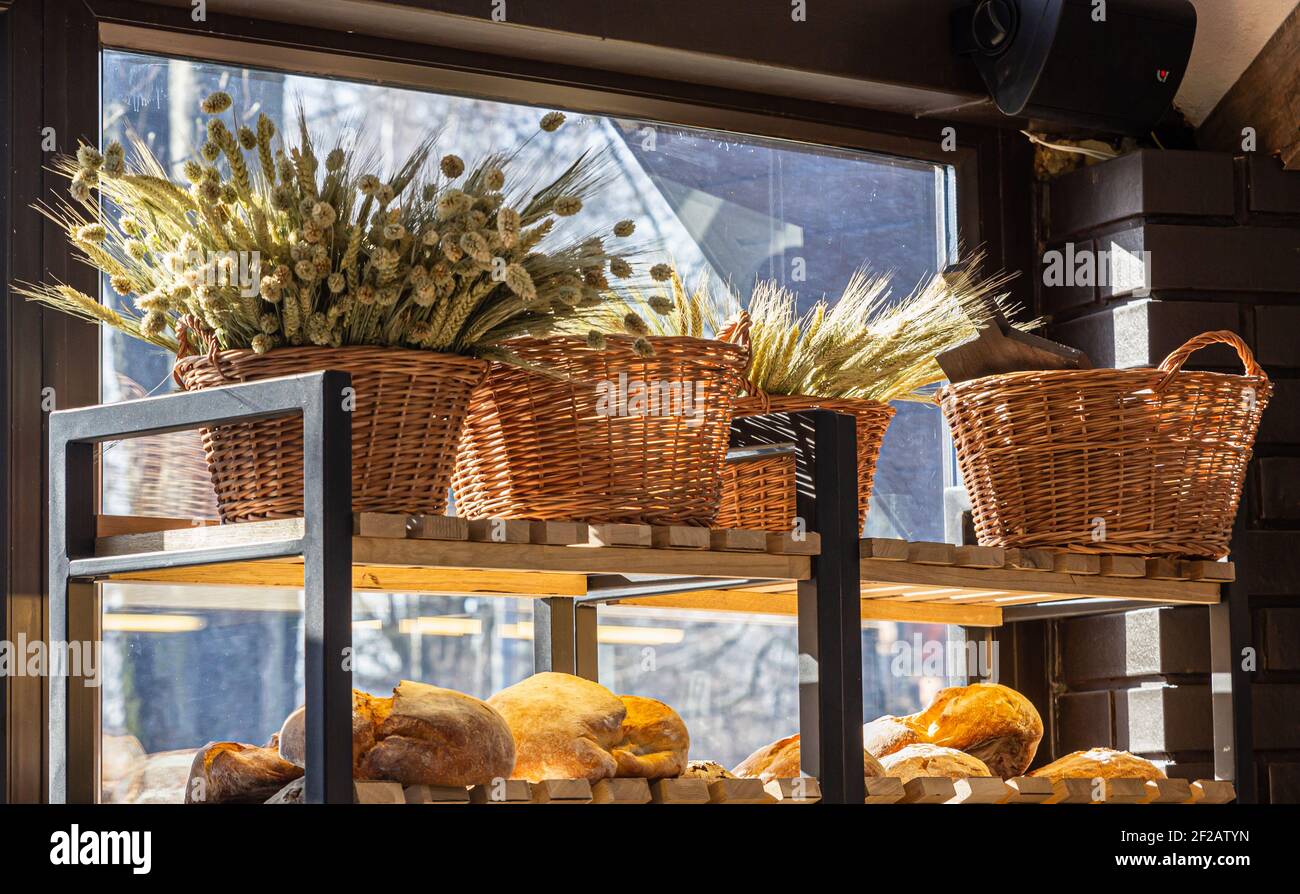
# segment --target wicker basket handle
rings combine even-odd
[[[178,349],[172,371],[173,380],[183,391],[186,387],[179,374],[179,364],[181,360],[198,353],[193,346],[195,340],[200,341],[207,350],[207,357],[225,380],[232,380],[221,366],[219,355],[220,346],[214,334],[200,323],[197,318],[189,313],[180,318],[176,330]]]
[[[716,339],[737,345],[743,350],[745,357],[745,368],[748,373],[752,359],[752,320],[747,311],[741,310],[736,317],[727,322],[717,333]],[[752,395],[756,392],[752,380],[745,376],[742,380],[742,384],[746,392]]]
[[[1163,390],[1181,370],[1183,366],[1192,354],[1204,347],[1215,344],[1225,344],[1234,348],[1243,364],[1246,376],[1260,378],[1267,382],[1268,378],[1265,372],[1256,361],[1252,352],[1243,339],[1235,333],[1227,330],[1219,330],[1201,334],[1189,340],[1179,348],[1170,353],[1157,368],[1166,374],[1155,387],[1156,392]]]

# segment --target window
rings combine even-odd
[[[588,147],[609,153],[611,180],[592,211],[609,222],[631,216],[689,280],[702,271],[746,294],[757,278],[774,278],[799,294],[801,306],[839,291],[859,264],[896,272],[897,296],[953,259],[953,173],[945,166],[883,155],[642,121],[576,114],[547,146],[569,158]],[[301,593],[293,590],[113,584],[104,587],[106,661],[103,688],[103,799],[172,801],[179,797],[193,749],[212,739],[264,743],[302,698]],[[350,131],[375,148],[380,171],[387,170],[434,126],[441,128],[440,145],[470,159],[492,148],[515,146],[535,130],[538,109],[492,101],[109,50],[102,55],[103,140],[140,138],[172,172],[202,139],[197,102],[215,88],[232,93],[239,113],[251,121],[260,110],[283,122],[301,100],[318,133]],[[798,725],[797,652],[792,618],[714,616],[612,607],[601,609],[601,680],[617,692],[656,696],[678,708],[693,733],[693,756],[730,765]],[[405,677],[485,696],[531,673],[531,604],[522,599],[359,593],[354,595],[355,686],[383,693]],[[867,528],[872,535],[942,540],[942,425],[934,407],[901,405],[882,454]],[[102,453],[105,513],[213,517],[215,509],[195,432],[108,445]],[[867,624],[863,630],[866,717],[917,710],[948,678],[942,675],[900,674],[890,668],[900,644],[960,636],[942,625]],[[102,359],[102,399],[114,401],[172,389],[166,353],[104,330]],[[525,153],[550,151],[537,141]]]

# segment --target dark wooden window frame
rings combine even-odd
[[[58,279],[95,293],[96,274],[73,260],[64,234],[27,207],[60,185],[44,167],[49,156],[41,147],[43,128],[53,127],[58,152],[74,150],[78,139],[96,140],[99,132],[99,50],[113,48],[415,88],[862,150],[952,165],[956,175],[958,237],[966,247],[985,246],[991,267],[1033,270],[1031,151],[1017,131],[931,118],[920,119],[785,96],[773,96],[427,45],[212,13],[201,23],[192,22],[190,6],[164,6],[130,0],[0,0],[1,120],[12,136],[0,142],[0,158],[9,176],[0,182],[0,216],[6,239],[0,265],[3,282]],[[49,627],[44,603],[46,554],[45,388],[53,388],[58,407],[96,403],[99,389],[98,329],[27,303],[8,292],[0,348],[0,427],[0,537],[0,577],[6,584],[0,639],[44,638]],[[0,803],[41,801],[45,781],[46,686],[41,678],[0,679],[5,722],[0,727]],[[1023,306],[1032,307],[1032,286],[1024,276],[1014,288]],[[955,127],[956,151],[943,150],[944,127]]]

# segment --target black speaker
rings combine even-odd
[[[1194,41],[1197,18],[1190,0],[980,0],[953,11],[953,49],[972,58],[999,109],[1007,115],[1049,122],[1060,128],[1140,134],[1150,131],[1169,108],[1183,78]]]

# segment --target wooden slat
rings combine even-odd
[[[532,799],[530,784],[525,780],[511,780],[501,780],[491,783],[472,786],[469,790],[470,802],[477,804],[523,804],[530,803]]]
[[[459,786],[437,786],[422,784],[415,784],[404,787],[404,801],[408,804],[466,804],[471,802],[466,788]]]
[[[705,804],[710,802],[710,792],[707,782],[701,778],[672,778],[653,781],[650,785],[650,789],[652,801],[657,804]]]
[[[766,792],[760,778],[741,778],[739,779],[720,779],[707,784],[711,804],[758,804],[775,803],[776,799]]]
[[[530,521],[530,542],[537,545],[560,546],[586,544],[588,540],[587,526],[583,523],[555,521]]]
[[[953,780],[955,796],[949,803],[962,804],[1001,804],[1014,794],[1004,781],[995,777],[972,777]]]
[[[1101,555],[1100,560],[1100,573],[1105,576],[1132,578],[1141,578],[1146,576],[1146,566],[1145,559],[1137,556],[1115,555]]]
[[[1059,803],[1076,804],[1086,804],[1097,803],[1094,794],[1096,790],[1092,779],[1070,778],[1052,781],[1053,794],[1042,803],[1053,804]]]
[[[1143,803],[1189,803],[1192,799],[1192,795],[1189,781],[1182,779],[1162,779],[1158,780],[1149,780],[1145,782],[1146,795]]]
[[[240,546],[270,541],[299,539],[304,535],[303,519],[284,519],[215,526],[196,526],[111,536],[97,539],[96,556],[117,556],[138,553],[171,551]]]
[[[468,521],[469,540],[481,542],[504,543],[529,543],[531,538],[531,523],[525,520],[509,519],[473,519]]]
[[[1162,580],[1177,581],[1186,579],[1186,573],[1178,560],[1163,558],[1147,558],[1146,563],[1146,578],[1154,580]]]
[[[402,804],[407,802],[401,783],[393,782],[366,781],[357,781],[353,783],[354,789],[354,801],[358,804]],[[466,795],[465,790],[461,788],[461,794]]]
[[[904,785],[905,794],[900,803],[913,804],[940,804],[950,802],[956,795],[955,787],[952,780],[944,777],[918,777],[907,781]]]
[[[1235,582],[1235,565],[1231,562],[1223,562],[1203,560],[1194,560],[1181,562],[1181,570],[1186,578],[1193,581]]]
[[[956,546],[954,553],[955,563],[958,567],[976,568],[1002,568],[1005,564],[1005,552],[1002,548],[973,545]]]
[[[1005,781],[1011,793],[1003,803],[1010,804],[1035,804],[1047,802],[1054,795],[1054,790],[1050,780],[1044,778],[1030,777],[1016,777]]]
[[[619,547],[650,548],[652,544],[652,528],[648,525],[613,523],[588,525],[588,545],[595,547]]]
[[[791,779],[772,779],[764,785],[765,791],[777,799],[778,803],[787,804],[809,804],[818,802],[821,798],[819,783],[817,779],[809,777],[800,777]]]
[[[584,779],[560,779],[537,782],[530,785],[532,803],[538,804],[553,803],[589,803],[592,799],[591,783]]]
[[[719,551],[739,551],[766,552],[767,532],[751,530],[735,529],[710,529],[710,548]]]
[[[935,565],[945,566],[955,564],[955,548],[952,544],[933,542],[909,542],[908,547],[907,561],[912,564]]]
[[[635,778],[602,779],[592,786],[592,803],[605,804],[642,804],[651,802],[651,793],[647,780]]]
[[[1054,570],[1055,562],[1054,554],[1047,550],[1035,549],[1008,549],[1006,553],[1006,561],[1005,566],[1009,569],[1036,572],[1049,572]]]
[[[1236,799],[1235,789],[1230,781],[1218,780],[1199,780],[1190,784],[1193,804],[1219,804],[1228,803]]]
[[[100,538],[135,533],[146,533],[172,529],[179,529],[219,524],[216,519],[195,519],[141,516],[98,515],[96,519],[96,536]]]
[[[812,556],[820,554],[821,547],[820,534],[813,532],[807,532],[797,536],[791,533],[767,533],[765,546],[767,552],[775,554]]]
[[[685,526],[653,526],[652,531],[652,544],[654,548],[708,550],[710,547],[710,533],[708,528]]]
[[[861,602],[861,616],[863,620],[873,620],[918,623],[938,623],[952,625],[978,627],[1000,627],[1003,621],[1003,613],[1001,607],[970,604],[936,603],[908,603],[887,599],[877,600],[865,600]]]
[[[1145,803],[1148,795],[1144,780],[1135,778],[1117,778],[1105,780],[1103,803],[1112,804],[1132,804]]]
[[[860,558],[893,561],[907,561],[909,553],[909,545],[907,541],[897,539],[879,538],[868,538],[860,541]]]
[[[379,513],[373,512],[360,512],[353,515],[352,534],[356,536],[402,538],[407,536],[408,527],[411,517],[405,514]]]
[[[891,804],[902,800],[905,795],[903,784],[900,779],[893,777],[879,777],[866,779],[866,795],[865,804]]]
[[[1100,560],[1099,556],[1074,553],[1055,553],[1053,570],[1058,573],[1081,575],[1095,575],[1100,573]]]
[[[412,539],[443,541],[464,541],[469,539],[469,527],[466,519],[459,517],[428,515],[412,516],[407,526],[407,537]]]

